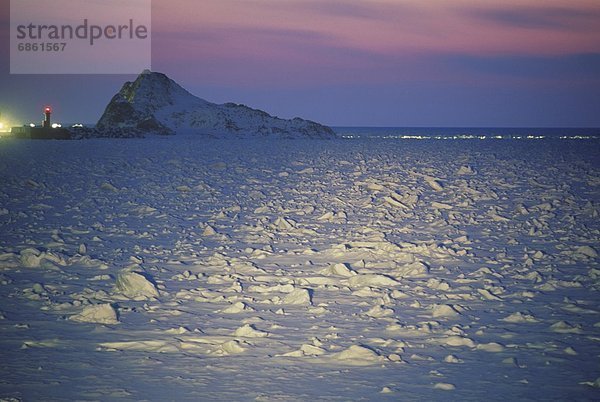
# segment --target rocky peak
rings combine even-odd
[[[300,137],[333,138],[335,134],[330,128],[317,123],[297,118],[290,120],[279,119],[263,111],[232,103],[220,105],[208,102],[193,95],[164,74],[145,70],[132,82],[126,82],[121,89],[112,99],[97,124],[97,128],[101,130],[113,128],[141,130],[145,133],[160,134],[171,134],[184,131],[215,137],[233,137],[267,136],[291,138]]]

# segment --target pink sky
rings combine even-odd
[[[153,26],[155,41],[154,64],[159,67],[175,62],[186,72],[190,65],[198,65],[207,80],[218,83],[227,78],[237,85],[263,85],[265,80],[276,81],[294,80],[299,85],[320,81],[347,83],[376,70],[370,81],[402,80],[403,75],[411,79],[433,75],[426,57],[446,55],[481,56],[557,56],[600,52],[600,1],[578,0],[510,0],[501,2],[464,0],[335,0],[205,0],[201,1],[176,0],[168,2],[153,2]],[[439,79],[461,79],[448,71],[436,74]],[[240,63],[246,66],[247,75],[239,75]],[[405,64],[401,71],[396,67],[399,62]]]
[[[152,69],[166,73],[193,93],[212,101],[244,103],[284,117],[302,116],[334,125],[543,125],[557,126],[600,125],[600,0],[152,0]],[[123,80],[81,77],[83,83],[96,87],[97,101],[83,104],[73,101],[72,107],[96,116]],[[0,77],[13,92],[34,97],[42,84],[32,79],[5,76]],[[62,77],[55,86],[76,82],[76,78]],[[73,98],[64,93],[66,103]]]
[[[212,54],[221,56],[226,49],[219,45],[226,43],[241,52],[275,57],[281,50],[276,46],[280,36],[298,35],[315,44],[342,46],[357,50],[382,53],[461,52],[475,54],[531,54],[550,55],[600,51],[600,1],[580,0],[563,1],[553,0],[510,0],[499,2],[464,0],[403,1],[399,0],[233,0],[204,0],[200,2],[185,0],[176,0],[168,2],[155,2],[153,10],[156,16],[153,29],[163,32],[192,33],[195,41],[199,41]],[[197,32],[208,32],[204,40]],[[247,41],[239,41],[244,35]]]

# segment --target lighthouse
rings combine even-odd
[[[34,139],[71,139],[71,134],[67,129],[61,128],[61,124],[56,124],[52,128],[51,119],[52,108],[49,105],[43,108],[44,119],[41,127],[33,125],[29,126],[14,127],[11,129],[11,133],[15,138]]]
[[[48,106],[47,105],[44,109],[44,119],[42,123],[42,127],[45,129],[47,129],[51,128],[51,108]]]

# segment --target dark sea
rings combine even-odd
[[[453,128],[431,127],[333,127],[334,131],[340,136],[347,139],[358,138],[365,139],[369,138],[415,140],[542,140],[546,139],[563,140],[600,140],[600,128]]]

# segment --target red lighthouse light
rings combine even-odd
[[[51,107],[47,106],[46,106],[44,110],[44,119],[42,123],[42,127],[48,129],[51,127],[51,117],[50,119],[51,113]]]

